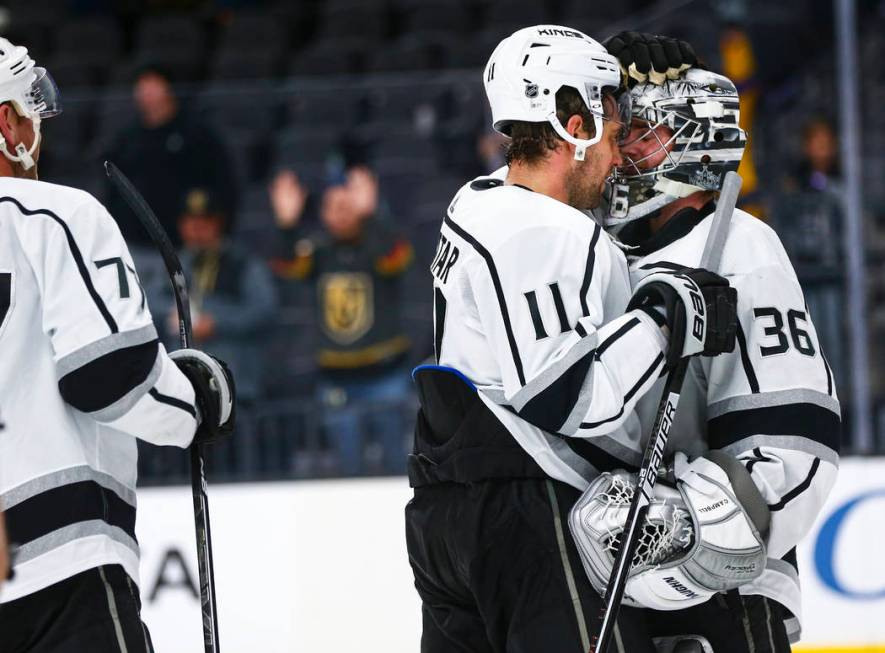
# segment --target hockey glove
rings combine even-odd
[[[689,462],[685,454],[677,453],[675,463],[676,489],[659,480],[627,581],[624,600],[629,605],[660,610],[678,610],[702,603],[718,592],[736,588],[758,578],[764,570],[766,562],[765,540],[770,525],[770,511],[746,469],[734,458],[717,450]],[[636,474],[617,473],[601,475],[575,504],[570,515],[570,526],[587,573],[598,592],[604,593],[617,551],[636,481]]]
[[[646,33],[626,31],[608,38],[604,43],[609,53],[617,58],[621,65],[622,71],[630,86],[647,81],[660,86],[668,79],[676,80],[682,72],[699,62],[692,46],[687,41]]]
[[[600,595],[605,594],[636,485],[637,475],[623,470],[605,472],[595,479],[574,505],[569,513],[569,526],[589,580]],[[692,523],[688,512],[678,499],[678,492],[671,490],[674,496],[669,500],[655,498],[649,506],[632,563],[629,578],[668,563],[684,554],[692,544]],[[636,607],[642,606],[630,596],[629,591],[624,596],[624,603]]]
[[[713,356],[734,351],[737,325],[736,315],[737,293],[723,277],[704,269],[685,269],[677,272],[655,272],[642,279],[637,285],[628,306],[628,310],[637,308],[645,311],[662,326],[669,327],[670,337],[666,365],[669,370],[682,358],[697,355]]]
[[[235,423],[235,414],[236,394],[233,378],[226,364],[219,359],[204,352],[193,349],[181,349],[168,354],[188,379],[194,388],[198,415],[198,426],[194,439],[195,443],[212,442],[232,434]]]

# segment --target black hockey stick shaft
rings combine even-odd
[[[205,474],[203,448],[201,444],[193,443],[190,448],[191,482],[196,536],[204,647],[206,653],[219,653],[218,626],[214,578],[214,571],[206,478]],[[120,194],[136,215],[154,242],[163,260],[171,280],[178,314],[180,344],[183,349],[189,347],[192,340],[192,332],[189,300],[185,276],[174,246],[153,211],[139,192],[125,175],[111,161],[105,161],[106,174]]]
[[[668,440],[669,432],[675,418],[683,382],[688,368],[690,358],[683,358],[668,374],[654,424],[643,454],[638,479],[605,595],[599,614],[595,633],[591,639],[591,653],[607,653],[610,644],[632,562],[650,504]],[[730,220],[735,208],[742,181],[736,172],[728,172],[725,177],[699,267],[714,271],[718,270]]]

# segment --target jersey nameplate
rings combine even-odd
[[[433,275],[439,279],[441,283],[446,283],[450,272],[452,268],[458,260],[460,253],[458,247],[449,241],[446,237],[441,235],[436,255],[431,264],[430,269]]]

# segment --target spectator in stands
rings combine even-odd
[[[818,337],[830,363],[837,387],[844,389],[851,388],[845,363],[847,354],[843,320],[844,309],[843,248],[841,181],[838,160],[838,141],[832,124],[825,118],[813,117],[802,128],[802,159],[793,169],[774,198],[771,223],[778,232],[804,290],[807,307],[814,319]]]
[[[795,170],[791,181],[794,189],[802,191],[839,192],[840,180],[838,141],[833,125],[829,120],[821,117],[814,117],[804,125],[802,133],[803,153],[804,157]]]
[[[411,344],[404,332],[400,300],[401,278],[412,261],[412,246],[378,219],[378,187],[375,175],[364,165],[348,169],[345,179],[338,180],[323,193],[320,210],[322,231],[310,234],[301,224],[307,195],[292,173],[280,173],[270,186],[271,198],[282,241],[292,245],[286,257],[273,261],[272,268],[282,279],[311,280],[316,288],[317,311],[316,328],[318,377],[317,398],[322,407],[325,435],[337,445],[342,473],[350,476],[363,472],[365,437],[370,433],[382,444],[384,471],[401,474],[405,468],[405,423],[402,416],[402,399],[409,394],[409,375],[403,367]]]
[[[195,345],[227,361],[236,378],[239,403],[246,407],[260,396],[263,375],[262,336],[275,316],[277,305],[276,289],[272,275],[263,262],[238,247],[225,237],[225,211],[205,189],[192,189],[187,195],[178,222],[178,230],[184,248],[181,254],[182,265],[188,278]],[[171,340],[178,335],[177,317],[170,297],[170,313],[167,319],[167,332]]]
[[[133,91],[138,118],[118,135],[110,145],[107,156],[125,172],[142,193],[175,243],[180,244],[175,222],[187,192],[196,187],[208,188],[229,217],[236,209],[237,187],[232,164],[221,138],[217,132],[182,106],[175,94],[169,76],[159,67],[149,65],[140,69],[136,76]],[[108,208],[118,221],[124,236],[130,244],[150,244],[148,236],[118,194],[109,190],[106,194]]]
[[[814,276],[830,268],[837,272],[841,266],[841,198],[839,194],[841,184],[838,160],[838,142],[832,124],[824,118],[814,117],[804,124],[802,131],[802,158],[787,177],[776,200],[777,207],[772,216],[772,222],[779,232],[802,280],[805,267]]]

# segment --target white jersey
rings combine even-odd
[[[626,259],[608,235],[590,217],[547,196],[485,176],[462,187],[448,208],[433,264],[436,357],[439,364],[459,370],[476,385],[483,400],[528,454],[552,477],[583,490],[599,472],[599,460],[609,459],[601,446],[610,441],[606,435],[636,420],[632,407],[651,386],[662,370],[666,341],[658,326],[643,311],[624,312],[631,294]]]
[[[136,582],[138,578],[138,546],[134,534],[137,461],[136,437],[158,444],[188,446],[197,427],[193,388],[161,347],[128,249],[116,225],[103,206],[85,191],[32,180],[0,178],[0,402],[5,429],[0,432],[0,504],[5,510],[10,540],[19,546],[15,562],[15,579],[3,585],[0,600],[4,603],[29,594],[85,570],[104,564],[121,564]]]
[[[737,289],[739,329],[734,353],[692,359],[684,384],[675,422],[671,430],[667,449],[697,455],[708,449],[721,449],[742,460],[771,509],[771,532],[767,543],[769,562],[761,578],[740,588],[741,593],[764,595],[786,606],[797,617],[786,622],[792,639],[798,638],[801,607],[794,547],[810,529],[835,480],[839,457],[840,409],[830,370],[821,348],[793,268],[775,232],[759,220],[737,209],[732,219],[719,271]],[[683,221],[666,238],[666,229],[644,244],[639,256],[628,255],[633,285],[652,271],[698,266],[713,217],[695,212],[674,217]],[[641,399],[637,407],[644,442],[652,427],[661,391],[657,389]],[[624,460],[637,466],[641,458],[641,446],[625,443],[633,452]]]

